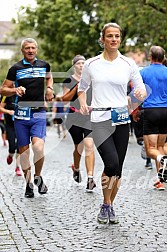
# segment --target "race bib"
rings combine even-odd
[[[129,116],[128,109],[127,107],[119,107],[117,108],[112,108],[111,110],[111,114],[112,126],[123,124],[130,123],[131,121]]]
[[[15,111],[14,118],[22,120],[30,120],[30,116],[31,108],[29,107],[17,107]]]

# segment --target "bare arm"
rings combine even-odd
[[[6,78],[2,84],[1,93],[4,96],[11,96],[16,94],[17,95],[21,97],[24,93],[25,94],[26,89],[24,87],[20,86],[16,88],[13,81],[7,79]]]
[[[85,92],[83,91],[79,91],[78,93],[78,97],[80,105],[80,110],[81,114],[86,114],[84,115],[89,114],[89,108],[86,101],[87,100],[86,97],[87,97]]]
[[[144,100],[147,96],[147,94],[146,89],[142,88],[144,89],[140,88],[135,88],[134,91],[134,95],[138,100],[142,102],[143,100],[144,102]]]
[[[78,87],[78,84],[72,89],[71,90],[65,87],[64,86],[63,95],[61,98],[62,101],[69,102],[71,101],[77,91]]]
[[[1,102],[0,105],[0,112],[4,113],[5,114],[13,115],[14,114],[14,110],[9,110],[4,108],[6,104],[7,103]]]
[[[46,79],[46,93],[45,95],[46,101],[52,101],[54,97],[53,81],[53,78],[51,72],[49,72],[48,74],[47,72]]]

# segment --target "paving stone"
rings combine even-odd
[[[118,225],[101,225],[97,223],[96,219],[100,204],[102,203],[102,192],[100,183],[103,164],[96,150],[95,175],[97,186],[92,194],[88,194],[85,190],[86,184],[86,173],[83,156],[81,160],[81,170],[83,181],[79,184],[73,181],[71,168],[73,147],[72,141],[69,134],[66,139],[60,140],[57,136],[56,129],[51,127],[48,131],[45,147],[45,160],[42,174],[49,189],[47,195],[39,195],[35,186],[35,198],[31,199],[24,198],[25,182],[23,178],[19,178],[15,176],[13,162],[9,167],[1,157],[0,167],[0,251],[21,252],[72,252],[76,251],[91,252],[136,252],[140,251],[145,252],[166,252],[167,223],[166,220],[166,206],[167,191],[159,192],[152,189],[153,179],[156,175],[155,164],[152,170],[148,171],[144,168],[145,162],[140,156],[140,146],[138,146],[134,137],[130,138],[127,154],[124,165],[122,183],[115,202],[115,209],[120,221]],[[7,149],[3,147],[0,139],[0,153],[2,158],[7,156]],[[32,170],[34,173],[34,166]]]

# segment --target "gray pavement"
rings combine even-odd
[[[35,252],[39,251],[44,252],[60,252],[64,251],[69,252],[75,251],[92,252],[99,252],[103,251],[108,252],[167,252],[167,230],[166,213],[167,205],[166,201],[167,195],[167,191],[156,191],[152,186],[155,173],[155,164],[153,169],[148,171],[144,167],[145,161],[140,158],[140,146],[137,145],[134,137],[130,137],[128,151],[124,165],[122,184],[115,201],[115,209],[119,217],[120,223],[116,225],[101,225],[97,224],[96,219],[100,204],[102,203],[102,195],[100,183],[100,179],[102,168],[102,163],[96,151],[95,178],[97,186],[92,194],[85,192],[86,182],[86,173],[84,165],[84,158],[82,158],[82,173],[83,181],[79,184],[72,180],[72,172],[69,166],[72,162],[73,145],[69,135],[64,139],[58,139],[55,127],[48,128],[45,149],[45,161],[42,174],[49,188],[47,195],[39,195],[35,187],[35,198],[31,199],[24,198],[25,183],[23,177],[16,177],[14,170],[14,163],[8,166],[6,163],[7,147],[2,147],[2,142],[0,139],[0,252]]]

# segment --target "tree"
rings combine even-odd
[[[83,54],[87,58],[98,54],[101,49],[99,46],[98,41],[102,27],[105,23],[112,22],[117,22],[123,28],[122,41],[122,46],[120,49],[124,54],[129,50],[134,50],[137,48],[147,52],[148,48],[153,44],[157,44],[163,47],[167,50],[167,36],[166,32],[167,28],[166,16],[167,12],[167,0],[130,0],[128,1],[120,0],[55,0],[37,0],[37,6],[34,11],[30,7],[22,8],[19,17],[18,30],[23,34],[25,29],[35,33],[40,43],[42,53],[43,51],[43,56],[51,62],[55,71],[67,70],[71,65],[71,60],[75,54]],[[127,46],[128,39],[130,41],[132,45]]]
[[[0,87],[2,83],[6,77],[7,72],[6,69],[8,69],[10,65],[10,61],[6,59],[2,59],[1,61],[0,59]]]

